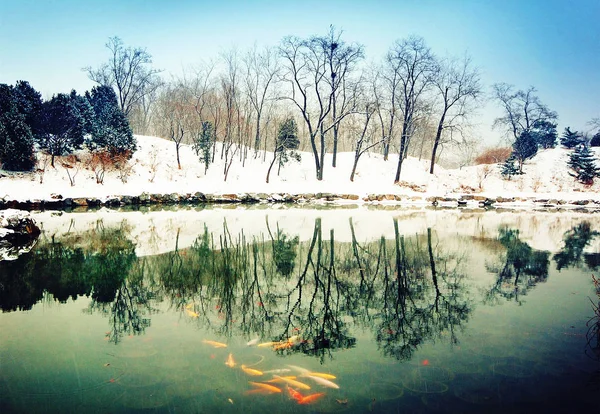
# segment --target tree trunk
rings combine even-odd
[[[266,178],[266,182],[268,185],[269,181],[270,173],[273,166],[276,160],[277,156],[277,150],[275,150],[274,153],[274,155],[269,167],[268,170]]]
[[[324,158],[325,154],[325,133],[324,133],[322,128],[321,127],[320,140],[320,168],[317,177],[318,180],[321,181],[323,180]]]
[[[350,181],[353,182],[358,162],[360,155],[361,154],[356,154],[355,157],[352,170],[350,177]]]
[[[434,171],[435,159],[439,143],[441,139],[442,129],[443,131],[443,125],[445,120],[446,110],[444,110],[440,119],[438,126],[434,143],[432,151],[431,161],[430,168],[430,174],[433,174]]]
[[[333,131],[333,152],[332,167],[336,167],[337,154],[338,142],[338,130],[339,126],[334,126]]]

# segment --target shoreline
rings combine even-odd
[[[383,206],[391,208],[422,207],[496,209],[538,209],[562,211],[579,210],[589,212],[600,212],[600,199],[588,198],[553,198],[516,196],[512,197],[500,196],[494,197],[472,194],[456,194],[443,196],[384,194],[370,194],[362,197],[356,194],[318,193],[237,193],[207,194],[199,192],[182,194],[176,193],[144,193],[138,196],[118,195],[99,198],[91,197],[63,197],[59,194],[52,194],[51,199],[20,199],[0,198],[0,210],[15,209],[31,211],[84,209],[82,210],[110,207],[115,208],[129,206],[138,207],[142,206],[205,205],[221,205],[290,204],[297,205],[342,207],[350,205],[366,205]]]

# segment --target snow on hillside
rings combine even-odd
[[[356,194],[362,197],[368,194],[403,194],[427,197],[471,193],[492,197],[529,197],[572,200],[577,199],[599,199],[600,179],[590,188],[578,183],[568,173],[567,161],[569,150],[561,148],[540,151],[536,157],[525,164],[525,174],[508,181],[501,178],[498,165],[481,165],[448,170],[436,165],[434,175],[429,175],[429,161],[409,158],[403,164],[400,186],[393,184],[397,163],[397,155],[384,162],[380,154],[365,154],[360,160],[354,182],[349,181],[354,153],[339,153],[337,168],[331,168],[332,155],[326,154],[323,182],[315,179],[313,153],[303,153],[301,162],[290,161],[277,175],[277,164],[273,167],[269,185],[265,180],[272,154],[267,152],[265,161],[261,152],[256,159],[251,149],[243,167],[238,151],[224,182],[224,163],[220,157],[221,146],[217,146],[215,161],[205,174],[203,166],[190,146],[183,145],[180,153],[182,168],[177,168],[174,142],[155,137],[137,136],[138,148],[130,161],[132,171],[126,182],[122,182],[117,172],[107,172],[103,184],[97,184],[93,171],[82,161],[68,171],[75,175],[75,185],[71,186],[66,170],[61,164],[61,157],[57,158],[54,168],[47,166],[44,173],[40,171],[24,174],[3,172],[0,176],[0,198],[20,200],[50,199],[52,194],[59,194],[63,197],[95,197],[101,199],[117,195],[135,196],[143,193],[191,193],[198,192],[216,194],[239,193],[311,193],[324,192]],[[76,154],[82,160],[86,158],[86,151],[81,151]]]

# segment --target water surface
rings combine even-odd
[[[42,213],[36,216],[44,231],[33,251],[0,266],[0,412],[528,412],[532,411],[567,412],[596,409],[599,384],[597,294],[592,275],[599,265],[600,220],[596,215],[569,213],[374,210],[358,209],[235,209],[183,209],[149,212]],[[335,376],[336,387],[309,376],[301,369]],[[273,375],[291,376],[311,389],[281,381]]]

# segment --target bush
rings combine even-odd
[[[510,147],[503,147],[499,148],[490,148],[485,150],[481,154],[476,157],[474,161],[476,165],[487,164],[492,164],[503,163],[508,159],[511,154],[512,150]]]

